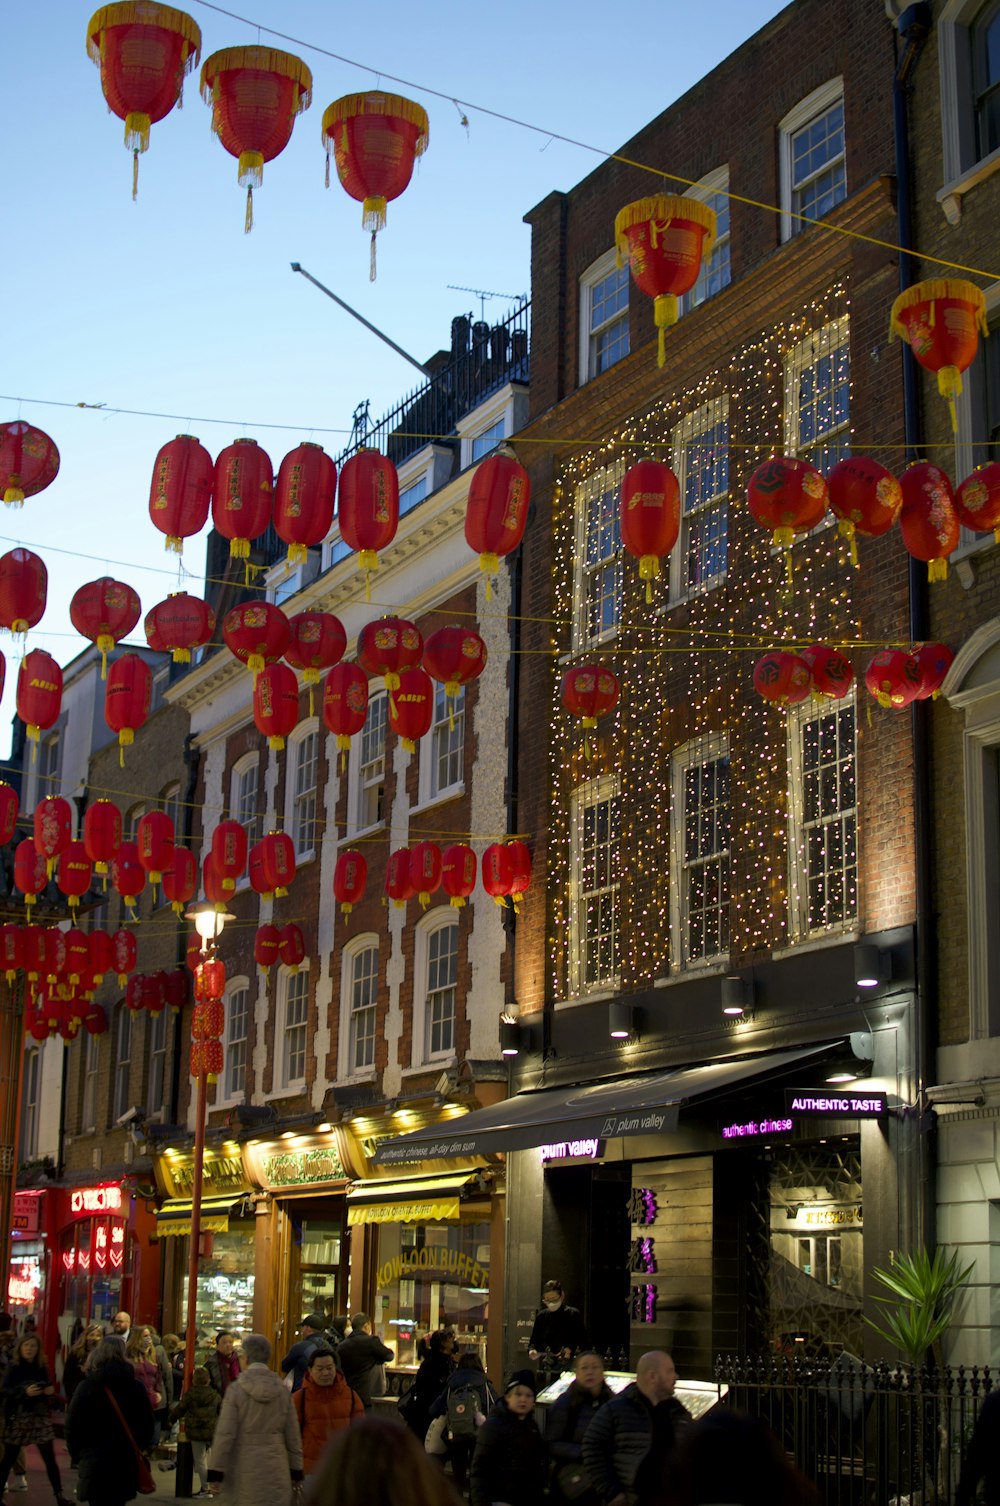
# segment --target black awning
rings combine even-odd
[[[724,1094],[746,1081],[780,1073],[830,1051],[835,1041],[791,1051],[729,1060],[677,1071],[617,1078],[584,1085],[520,1093],[496,1105],[381,1144],[374,1159],[377,1164],[390,1165],[533,1148],[553,1142],[630,1137],[675,1131],[681,1109],[692,1102]]]

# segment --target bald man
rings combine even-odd
[[[639,1358],[635,1382],[606,1404],[595,1414],[583,1440],[583,1463],[599,1497],[608,1506],[644,1506],[660,1498],[678,1428],[691,1421],[690,1414],[674,1396],[677,1374],[671,1355],[661,1351],[650,1351]]]

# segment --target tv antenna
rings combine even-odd
[[[448,284],[447,289],[471,293],[480,299],[481,305],[481,319],[485,318],[484,304],[486,299],[494,299],[498,298],[523,304],[527,302],[527,293],[508,293]]]

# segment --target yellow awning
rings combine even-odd
[[[190,1235],[193,1215],[193,1202],[188,1199],[168,1199],[156,1213],[156,1232],[158,1237],[181,1237]],[[202,1232],[223,1233],[228,1232],[230,1216],[234,1207],[242,1201],[242,1197],[230,1197],[204,1198],[201,1203],[200,1226]]]
[[[455,1176],[387,1182],[373,1181],[355,1185],[347,1194],[349,1226],[395,1222],[402,1223],[454,1219],[460,1215],[460,1191],[473,1180],[473,1175],[465,1173]]]

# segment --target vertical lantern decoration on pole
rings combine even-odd
[[[20,508],[26,497],[44,490],[55,478],[58,473],[60,462],[59,452],[51,438],[42,431],[24,422],[19,420],[0,424],[0,487],[5,505]]]
[[[324,111],[321,138],[326,144],[326,182],[330,182],[329,163],[332,146],[338,177],[346,193],[363,204],[363,229],[371,233],[370,281],[376,278],[376,235],[386,224],[386,204],[400,195],[410,183],[415,160],[425,152],[430,137],[427,113],[421,105],[400,96],[373,91],[338,98]]]
[[[107,656],[121,639],[127,636],[135,626],[141,613],[140,597],[131,586],[108,577],[104,577],[79,587],[70,601],[70,620],[77,632],[95,644],[102,656],[101,679],[107,678]]]
[[[480,556],[480,570],[485,577],[485,593],[487,602],[491,599],[491,581],[499,572],[499,559],[515,551],[523,539],[530,500],[530,485],[528,475],[508,446],[502,446],[497,453],[486,458],[477,467],[470,482],[464,527],[465,537],[470,548]]]
[[[98,8],[87,27],[87,50],[100,71],[102,91],[110,110],[125,123],[125,147],[133,153],[132,199],[137,196],[139,154],[148,150],[151,126],[164,118],[181,100],[184,77],[198,64],[202,39],[199,27],[187,13],[149,0],[124,0]]]
[[[937,375],[938,391],[948,403],[953,431],[957,431],[955,400],[962,391],[962,373],[969,367],[978,350],[978,333],[988,336],[985,295],[972,283],[958,278],[939,278],[916,283],[898,296],[891,307],[890,334],[898,336],[909,345],[917,362],[927,370]]]
[[[702,265],[711,258],[716,232],[716,214],[708,205],[689,197],[658,195],[635,201],[621,209],[615,218],[615,241],[619,266],[627,259],[633,281],[646,295],[654,298],[654,319],[658,334],[658,366],[665,365],[665,330],[676,322],[679,314],[678,298],[695,286]]]
[[[166,535],[165,549],[181,555],[183,549],[183,539],[198,534],[206,523],[211,503],[214,466],[211,456],[195,436],[180,435],[160,448],[154,464],[148,507],[150,519],[158,530]]]
[[[253,224],[253,188],[261,186],[264,166],[284,149],[290,139],[296,116],[311,104],[312,78],[309,68],[297,57],[275,49],[254,45],[224,49],[208,57],[201,70],[201,97],[212,107],[212,129],[225,149],[238,160],[238,183],[248,189],[244,230],[249,233]]]
[[[338,523],[342,539],[358,556],[358,563],[365,576],[365,601],[370,601],[371,574],[378,568],[378,551],[387,548],[395,537],[399,519],[399,486],[395,464],[375,449],[362,448],[345,462],[340,477],[338,504]]]

